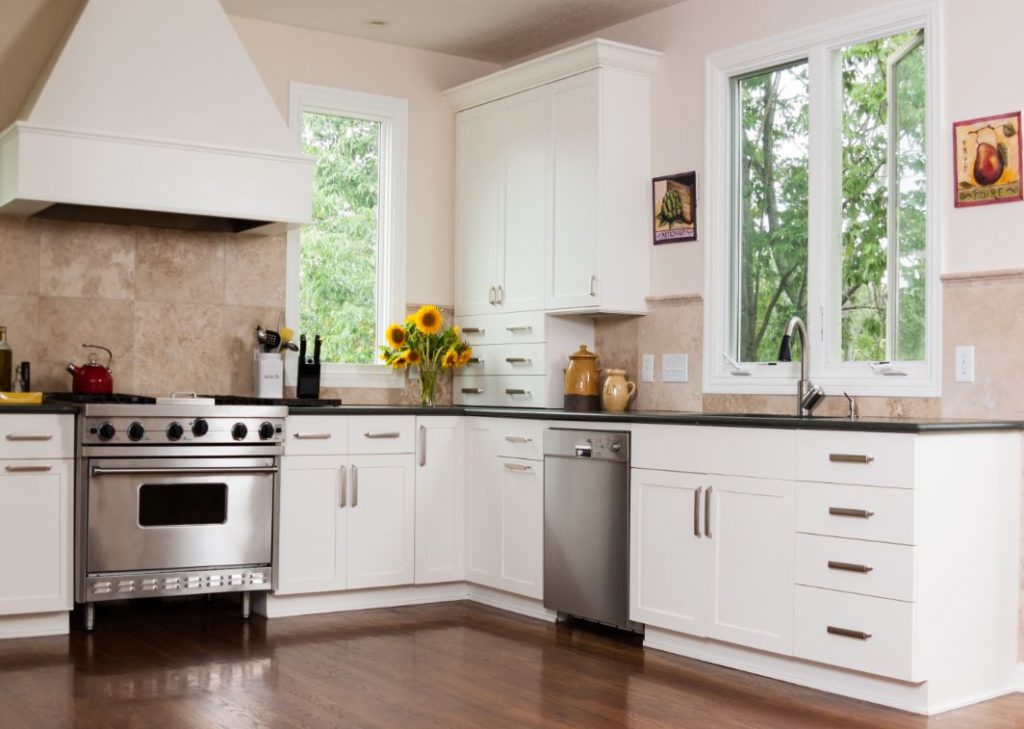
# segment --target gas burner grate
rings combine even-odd
[[[286,406],[308,406],[319,407],[340,406],[343,402],[339,399],[280,398],[262,398],[251,396],[221,395],[206,395],[202,397],[214,397],[216,405],[263,405]]]
[[[147,396],[117,393],[102,395],[61,392],[50,392],[43,395],[44,402],[68,402],[78,404],[156,404],[156,398]]]

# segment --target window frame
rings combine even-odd
[[[736,394],[793,394],[800,363],[736,363],[731,356],[738,293],[735,225],[741,182],[734,168],[739,163],[737,131],[733,127],[738,100],[733,88],[735,77],[807,60],[809,91],[808,294],[809,376],[831,394],[922,397],[937,396],[941,393],[941,203],[948,172],[942,164],[940,86],[941,30],[938,0],[915,0],[834,20],[707,56],[705,63],[705,157],[707,169],[729,170],[729,174],[704,176],[709,182],[706,193],[705,305],[704,392]],[[843,47],[919,28],[924,30],[926,59],[926,195],[928,210],[926,229],[926,341],[924,362],[881,364],[837,360],[840,310],[835,299],[841,274],[841,138],[835,131],[841,122],[841,66],[834,57]]]
[[[379,175],[376,305],[376,346],[382,345],[387,324],[405,320],[406,199],[408,160],[408,103],[407,99],[294,82],[289,87],[290,128],[302,145],[303,114],[309,112],[369,120],[381,123]],[[375,388],[402,388],[405,384],[404,374],[378,362],[373,364],[323,363],[321,369],[321,387]],[[299,335],[300,303],[301,229],[293,229],[287,235],[286,324]],[[295,385],[297,370],[297,354],[289,352],[285,384]]]

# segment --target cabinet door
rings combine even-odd
[[[500,587],[510,592],[538,599],[543,598],[543,474],[541,462],[501,458],[499,483],[500,495]]]
[[[705,482],[700,475],[643,469],[631,469],[630,544],[630,619],[650,625],[703,637],[706,629],[705,597],[707,547],[710,540],[703,536],[702,499]]]
[[[0,587],[0,615],[63,611],[71,609],[72,461],[66,459],[47,461],[5,461],[0,467]]]
[[[467,419],[465,423],[464,441],[465,445],[466,537],[466,579],[471,582],[494,587],[500,586],[499,569],[500,529],[501,525],[497,444],[495,427],[499,420],[479,419]]]
[[[348,518],[349,509],[345,484],[348,474],[346,458],[338,456],[285,456],[282,460],[281,480],[279,494],[276,576],[276,591],[280,594],[296,594],[345,589]]]
[[[353,589],[412,584],[414,577],[414,540],[415,456],[411,454],[351,456],[348,496],[348,588]]]
[[[709,599],[707,636],[776,653],[792,654],[794,542],[794,486],[792,482],[736,477],[714,477],[710,484],[714,488],[704,496],[710,500],[709,572],[706,593]]]
[[[499,281],[501,288],[498,309],[509,312],[539,310],[544,308],[544,264],[550,238],[549,137],[549,94],[546,87],[518,94],[506,100],[505,123],[505,193],[504,236],[501,247],[503,264]]]
[[[415,509],[415,583],[420,584],[464,580],[463,542],[464,526],[464,510],[461,435],[461,417],[422,417],[417,419],[417,455]]]
[[[457,177],[456,310],[462,315],[494,311],[490,291],[499,284],[500,248],[503,221],[504,133],[504,114],[498,103],[459,113],[457,123]]]
[[[597,306],[600,282],[596,280],[599,263],[597,259],[601,220],[598,201],[600,168],[599,151],[599,137],[598,70],[593,70],[551,85],[552,107],[553,237],[546,308],[550,310]]]

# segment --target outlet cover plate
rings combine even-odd
[[[654,382],[654,374],[655,356],[652,354],[645,354],[642,356],[641,369],[641,382]]]
[[[974,346],[957,346],[955,350],[955,380],[958,382],[975,382],[975,371],[974,350]]]
[[[688,354],[663,354],[662,359],[662,382],[688,382]]]

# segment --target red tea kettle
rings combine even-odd
[[[100,364],[96,353],[90,353],[88,362],[79,368],[73,363],[69,363],[66,369],[73,377],[72,392],[76,394],[105,395],[113,393],[113,381],[111,368],[113,359],[112,352],[104,346],[83,344],[84,348],[104,350],[108,356],[108,362],[107,366]]]

